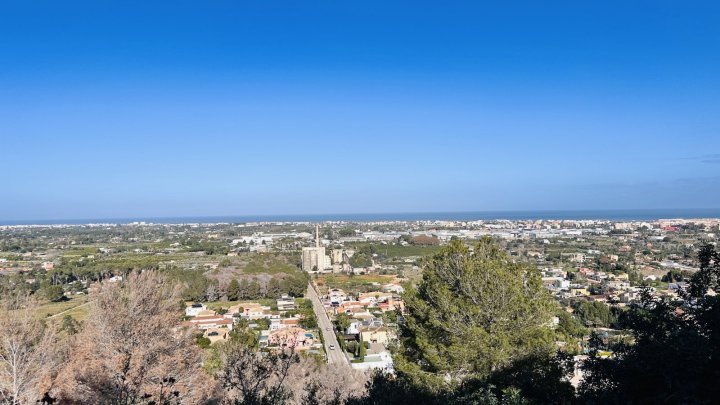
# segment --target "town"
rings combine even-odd
[[[404,321],[403,291],[420,280],[424,261],[455,239],[471,244],[483,238],[492,238],[516,261],[532,264],[541,272],[542,282],[559,304],[560,311],[553,318],[553,328],[560,330],[557,348],[575,357],[576,366],[575,386],[582,377],[579,365],[587,356],[591,332],[600,336],[606,348],[602,356],[612,356],[612,345],[629,337],[616,323],[623,308],[638,302],[645,290],[656,296],[678,298],[698,266],[696,251],[702,244],[715,244],[720,236],[719,219],[669,219],[648,221],[572,220],[533,220],[326,222],[316,224],[305,222],[158,224],[17,225],[0,227],[0,287],[5,291],[25,291],[43,299],[36,316],[61,322],[65,328],[82,323],[97,286],[103,283],[122,283],[131,271],[157,269],[184,285],[182,296],[186,306],[182,324],[194,330],[196,345],[208,351],[240,332],[254,334],[258,352],[291,349],[303,356],[365,372],[371,369],[393,374],[393,345],[397,343],[398,325]]]
[[[0,188],[0,405],[487,405],[710,404],[720,402],[720,114],[720,1],[479,2],[475,1],[168,1],[37,1],[0,2],[0,159],[4,175]]]

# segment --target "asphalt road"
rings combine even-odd
[[[330,364],[338,364],[347,366],[349,368],[350,364],[347,358],[342,352],[336,336],[333,330],[333,325],[312,284],[308,284],[308,296],[312,301],[314,311],[318,322],[318,326],[323,336],[329,365]],[[336,348],[334,350],[330,349],[331,344]]]

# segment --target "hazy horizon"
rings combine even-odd
[[[451,220],[460,221],[487,220],[605,220],[618,221],[672,219],[720,218],[720,208],[687,208],[683,209],[609,209],[587,210],[518,210],[426,212],[321,213],[218,215],[198,215],[143,217],[68,218],[46,218],[7,220],[0,218],[0,226],[17,225],[78,225],[98,223],[113,223],[124,224],[136,222],[146,222],[162,224],[193,223],[291,222],[321,222],[330,221],[359,222],[384,221]]]

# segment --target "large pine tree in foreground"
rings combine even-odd
[[[415,288],[410,288],[405,295],[407,313],[401,329],[399,346],[395,358],[399,378],[416,388],[423,390],[425,397],[472,390],[484,392],[495,384],[510,386],[509,380],[522,380],[523,376],[508,377],[519,372],[533,372],[537,367],[537,359],[541,359],[544,366],[550,365],[554,354],[552,329],[548,326],[556,305],[542,285],[540,274],[534,266],[514,260],[489,238],[485,238],[472,248],[459,241],[454,241],[426,262],[422,279]],[[541,373],[553,381],[553,387],[561,385],[562,367],[542,367]],[[525,364],[525,370],[517,370],[517,364]],[[542,384],[542,376],[538,375],[535,384]],[[563,385],[560,389],[568,394],[570,388]]]

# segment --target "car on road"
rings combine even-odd
[[[330,331],[330,327],[326,327],[325,329],[326,331]]]
[[[335,345],[330,344],[332,345],[329,346],[330,350],[335,350]]]

